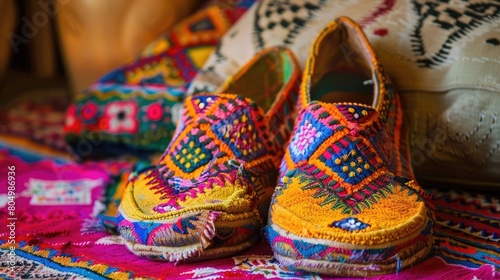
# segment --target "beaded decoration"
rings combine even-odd
[[[280,168],[280,180],[272,201],[266,233],[276,257],[282,265],[295,269],[341,276],[363,276],[389,273],[415,264],[426,256],[432,246],[432,215],[424,200],[420,197],[421,188],[414,179],[410,166],[405,162],[408,157],[406,135],[403,131],[403,115],[399,98],[385,74],[367,40],[358,25],[348,18],[339,18],[327,26],[320,34],[313,45],[303,79],[300,98],[303,106]],[[332,39],[348,40],[357,44],[357,57],[349,57],[351,64],[354,59],[361,58],[356,66],[369,65],[374,85],[373,106],[358,103],[321,101],[311,100],[311,91],[322,67],[331,67],[340,63],[331,44],[343,44]],[[348,96],[354,98],[361,94],[354,92]],[[324,53],[318,50],[327,50],[331,53]]]
[[[182,116],[173,139],[156,165],[131,179],[118,211],[118,230],[131,251],[141,256],[170,261],[230,255],[249,247],[258,239],[268,211],[270,199],[276,185],[278,170],[296,118],[300,68],[291,52],[280,48],[271,48],[262,51],[218,91],[227,93],[202,93],[186,98]]]

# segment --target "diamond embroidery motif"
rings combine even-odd
[[[391,179],[386,176],[380,176],[369,183],[363,186],[352,193],[347,192],[346,188],[340,186],[337,182],[333,180],[327,183],[316,178],[306,174],[302,171],[295,171],[293,176],[299,178],[302,186],[302,190],[315,190],[313,197],[323,199],[319,206],[331,205],[331,210],[341,210],[342,214],[347,214],[351,215],[355,214],[359,214],[362,210],[370,207],[372,203],[377,202],[380,198],[385,198],[388,194],[393,192],[394,185],[390,184]],[[316,168],[318,167],[312,167],[308,172],[316,172],[321,179],[323,173]],[[326,179],[324,176],[322,180]]]
[[[249,108],[243,108],[239,112],[231,114],[216,124],[212,126],[212,131],[224,142],[229,146],[236,156],[247,161],[253,160],[267,153],[267,150],[259,140],[254,122],[251,120]]]
[[[364,121],[364,119],[368,118],[374,113],[374,109],[368,108],[361,106],[357,106],[351,105],[349,106],[338,106],[339,111],[341,112],[348,121],[353,121],[360,122]]]
[[[297,138],[292,149],[293,152],[298,155],[303,155],[306,148],[310,145],[314,143],[314,139],[320,137],[322,133],[315,128],[313,126],[308,120],[306,120],[303,126],[301,126],[297,134]]]
[[[202,96],[197,96],[196,98],[192,98],[193,107],[197,113],[203,113],[214,103],[217,98],[212,96],[204,96],[200,95]]]
[[[334,227],[335,227],[348,231],[362,230],[370,226],[369,224],[364,223],[356,218],[354,217],[348,217],[350,218],[346,218],[339,221],[334,222],[329,226]]]
[[[325,163],[329,167],[349,184],[358,184],[363,180],[371,175],[375,170],[372,162],[376,155],[373,153],[366,154],[368,149],[365,145],[360,149],[357,144],[362,145],[362,143],[356,143],[347,137],[344,137],[338,141],[330,148],[320,157]],[[373,160],[368,160],[369,158]]]
[[[313,152],[317,150],[321,143],[322,143],[329,137],[333,134],[333,131],[314,118],[314,116],[310,113],[306,113],[303,117],[299,126],[298,131],[294,135],[289,147],[290,154],[294,162],[298,163],[299,162],[308,158]]]
[[[175,152],[171,153],[171,157],[173,162],[186,173],[190,173],[194,171],[200,167],[204,166],[212,160],[213,156],[211,152],[206,148],[204,144],[200,143],[200,139],[199,135],[194,135],[190,133],[187,135],[187,139],[182,140],[181,145],[177,147]]]

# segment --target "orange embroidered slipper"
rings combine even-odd
[[[365,276],[389,273],[411,266],[425,258],[431,248],[433,219],[432,213],[421,195],[422,190],[415,180],[409,163],[408,142],[403,125],[403,114],[399,98],[385,74],[364,34],[358,25],[348,18],[342,17],[331,23],[320,33],[313,45],[303,78],[300,97],[301,109],[294,131],[280,168],[280,179],[272,199],[266,233],[276,258],[281,264],[294,269],[339,276]]]
[[[277,182],[279,166],[296,119],[300,71],[300,67],[290,50],[279,48],[271,48],[263,51],[254,58],[218,91],[223,93],[203,93],[188,97],[184,104],[185,108],[173,139],[157,164],[131,179],[118,211],[118,229],[129,250],[138,255],[167,261],[196,260],[232,255],[249,247],[258,239],[268,211],[271,197]]]

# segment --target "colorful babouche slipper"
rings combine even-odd
[[[168,261],[197,260],[232,255],[249,247],[261,237],[260,232],[266,221],[270,200],[277,182],[279,166],[296,120],[300,69],[292,52],[286,49],[273,48],[262,51],[254,58],[216,93],[199,93],[186,99],[181,119],[173,139],[156,165],[133,177],[130,181],[118,210],[118,230],[129,250],[138,255]]]
[[[411,266],[425,258],[431,248],[433,219],[431,211],[421,196],[422,189],[415,180],[408,162],[409,155],[407,135],[404,131],[402,110],[399,98],[385,74],[364,34],[358,25],[348,18],[342,17],[330,23],[319,35],[313,45],[304,73],[300,96],[301,110],[291,139],[280,168],[280,179],[272,199],[269,215],[269,224],[265,230],[277,260],[283,265],[294,269],[339,276],[365,276],[389,273]]]
[[[74,153],[81,158],[100,156],[130,154],[143,155],[149,152],[163,152],[172,136],[185,93],[190,82],[213,50],[221,37],[229,28],[252,4],[255,0],[240,0],[229,3],[225,1],[216,1],[179,23],[170,31],[150,44],[134,61],[109,73],[76,97],[74,103],[69,106],[66,114],[65,139]]]

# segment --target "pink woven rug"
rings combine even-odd
[[[96,224],[96,214],[103,210],[106,189],[124,178],[119,175],[132,169],[131,164],[126,162],[91,162],[79,165],[74,163],[57,164],[52,160],[28,162],[3,150],[0,154],[0,218],[6,226],[0,227],[0,278],[11,279],[25,278],[66,279],[121,279],[132,278],[173,279],[331,279],[324,276],[291,271],[280,266],[273,257],[269,245],[263,240],[250,249],[236,256],[195,263],[168,263],[146,260],[129,253],[117,236],[104,232]],[[434,250],[427,260],[398,274],[381,276],[372,279],[495,279],[500,269],[500,250],[498,245],[500,228],[500,207],[498,197],[467,193],[432,191],[429,196],[436,208],[437,218]],[[13,178],[8,178],[8,168],[15,165],[15,210],[9,211],[9,199],[8,186]],[[10,222],[15,222],[15,228],[9,228]]]

